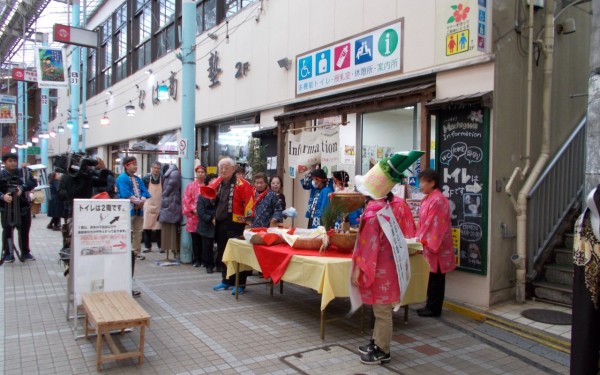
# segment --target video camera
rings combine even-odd
[[[98,172],[96,168],[98,162],[96,159],[88,157],[84,154],[80,153],[69,153],[62,155],[58,155],[55,160],[54,165],[57,170],[62,173],[68,173],[72,176],[85,175],[98,176]]]

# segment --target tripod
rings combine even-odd
[[[10,231],[7,235],[7,248],[2,250],[2,256],[0,260],[0,266],[3,265],[6,255],[10,254],[12,257],[15,253],[21,262],[25,261],[22,254],[17,249],[14,244],[14,229],[18,227],[19,231],[21,227],[21,221],[19,197],[15,197],[14,191],[6,194],[13,196],[12,202],[8,203],[5,202],[5,209],[2,213],[1,219],[4,232],[5,230]]]

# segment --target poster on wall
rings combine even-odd
[[[16,108],[16,104],[17,100],[16,96],[8,95],[0,95],[0,123],[4,124],[9,123],[16,123],[17,119]]]
[[[486,275],[487,247],[487,200],[488,178],[487,157],[485,153],[488,149],[489,115],[487,109],[478,104],[445,109],[436,113],[438,122],[437,129],[438,148],[437,153],[438,170],[440,174],[442,191],[449,201],[453,231],[453,239],[458,268],[463,270]]]
[[[36,66],[39,88],[67,88],[70,82],[67,80],[65,52],[62,48],[55,48],[38,46],[35,47],[36,59]]]
[[[436,2],[435,57],[436,65],[465,59],[490,52],[490,20],[491,0],[440,0]]]

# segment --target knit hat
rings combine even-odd
[[[137,163],[137,159],[136,158],[132,156],[128,156],[123,159],[123,166],[125,167],[129,164],[133,163]]]
[[[200,169],[201,169],[205,172],[206,172],[206,168],[204,166],[200,165],[196,165],[194,169],[195,173],[196,172]]]
[[[593,232],[596,238],[596,239],[600,240],[600,188],[599,190],[600,185],[599,185],[591,191],[588,196],[586,200],[587,207],[590,212],[590,220]]]
[[[391,158],[383,158],[363,176],[359,175],[355,176],[355,181],[356,189],[361,193],[374,199],[380,199],[385,197],[397,183],[401,183],[406,176],[402,173],[415,162],[419,158],[425,153],[421,151],[411,150],[413,151],[398,152],[393,154]]]

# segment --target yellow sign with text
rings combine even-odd
[[[453,244],[455,259],[455,263],[460,266],[460,228],[452,228],[452,236]]]

